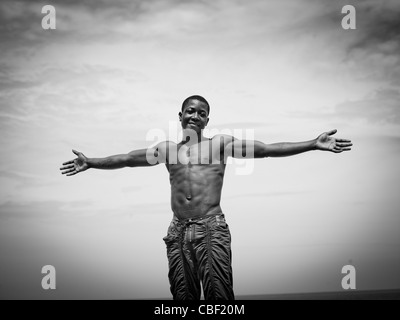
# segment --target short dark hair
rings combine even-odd
[[[191,100],[197,100],[207,105],[208,113],[210,113],[210,108],[209,104],[205,98],[199,95],[193,95],[185,99],[182,105],[181,111],[183,112],[184,109]]]

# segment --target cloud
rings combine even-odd
[[[302,194],[308,193],[310,191],[274,191],[272,192],[264,192],[260,193],[256,192],[252,193],[245,193],[229,196],[225,196],[223,197],[227,199],[232,198],[236,199],[239,198],[244,198],[259,197],[264,198],[269,197],[284,196]]]
[[[378,5],[375,1],[364,1],[359,3],[355,4],[357,11],[357,28],[352,42],[347,48],[347,55],[346,59],[352,61],[361,68],[365,70],[365,79],[372,81],[382,81],[387,83],[387,86],[400,86],[400,80],[400,6],[398,1],[385,1]]]
[[[204,8],[212,7],[207,2],[171,0],[167,1],[145,1],[141,0],[131,1],[122,0],[110,1],[63,1],[55,0],[46,2],[25,0],[13,1],[5,0],[0,5],[0,17],[4,27],[0,29],[0,39],[5,46],[5,50],[8,54],[12,51],[26,57],[36,54],[35,50],[45,46],[51,46],[53,41],[60,44],[108,44],[130,39],[130,41],[150,41],[155,38],[182,32],[198,18],[204,15]],[[57,25],[57,30],[51,31],[44,31],[41,27],[41,22],[44,15],[40,11],[45,4],[53,5],[56,9]],[[204,22],[201,18],[199,22]],[[190,24],[186,23],[190,20]]]
[[[32,175],[19,173],[17,172],[13,172],[1,170],[0,173],[0,177],[3,177],[8,178],[14,180],[23,184],[31,183],[35,181],[38,177]]]
[[[354,120],[365,121],[370,125],[371,124],[380,127],[387,124],[396,126],[400,125],[400,90],[385,86],[382,88],[370,91],[362,97],[355,99],[350,99],[341,102],[333,106],[333,108],[322,108],[319,110],[314,111],[304,110],[298,110],[290,114],[291,117],[303,119],[323,121],[332,121],[337,124],[342,123],[353,122]]]
[[[54,187],[60,184],[58,181],[50,179],[47,177],[26,173],[20,172],[0,170],[0,181],[3,182],[4,180],[4,186],[7,186],[7,189],[10,188],[9,180],[16,182],[15,188],[19,193],[23,190],[29,189],[40,188]],[[2,180],[1,178],[6,178]]]
[[[248,128],[252,129],[258,127],[265,127],[267,124],[267,122],[260,122],[245,121],[241,122],[231,122],[219,123],[215,125],[215,126],[217,130],[221,130],[228,129],[228,130],[235,129],[244,129]],[[214,125],[210,126],[213,127],[214,127]]]
[[[368,122],[373,123],[385,124],[386,123],[400,125],[400,90],[390,89],[378,89],[373,92],[371,96],[361,100],[352,101],[348,101],[338,104],[335,109],[336,116],[344,117],[350,119],[366,119]]]
[[[69,217],[71,213],[76,214],[82,213],[80,209],[84,208],[90,205],[91,201],[24,201],[18,202],[12,201],[8,201],[0,205],[0,219],[7,219],[11,218],[20,219],[30,219],[34,220],[39,219],[53,219]]]
[[[386,54],[400,55],[400,50],[398,50],[400,43],[400,20],[398,19],[400,12],[400,6],[397,1],[383,1],[383,3],[379,5],[374,1],[365,1],[355,4],[357,11],[357,28],[359,31],[354,43],[349,47],[349,51],[361,49],[367,49],[372,53],[380,52]]]
[[[118,94],[127,87],[126,81],[143,81],[143,77],[137,72],[98,65],[84,65],[82,66],[58,67],[56,66],[44,68],[37,72],[33,71],[22,74],[11,72],[16,68],[9,67],[4,71],[0,71],[0,123],[6,124],[13,120],[38,122],[38,118],[42,118],[42,122],[47,122],[50,118],[54,121],[61,121],[71,115],[92,121],[90,118],[95,117],[120,118],[121,112],[129,111],[128,104],[118,105]],[[120,88],[115,88],[116,83],[120,83]]]
[[[121,190],[123,193],[133,194],[132,193],[142,190],[144,188],[141,186],[128,186],[126,187],[122,187]]]

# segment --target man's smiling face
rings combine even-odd
[[[191,129],[199,133],[205,128],[209,120],[208,116],[209,112],[209,106],[205,103],[196,99],[192,99],[184,106],[183,111],[179,113],[179,117],[183,129]]]

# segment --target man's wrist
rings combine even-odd
[[[317,142],[318,139],[317,138],[313,140],[311,140],[311,150],[319,150]]]
[[[92,158],[88,158],[87,157],[86,162],[88,169],[91,168],[93,168],[93,159]]]

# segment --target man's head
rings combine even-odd
[[[208,115],[210,111],[210,109],[209,104],[205,98],[201,96],[197,95],[192,95],[184,100],[182,104],[181,112],[183,112],[185,108],[192,100],[196,100],[205,104],[207,107]]]
[[[210,111],[209,105],[205,98],[197,95],[193,95],[184,100],[182,107],[181,112],[179,112],[179,119],[181,122],[183,129],[189,128],[199,133],[207,125],[209,120],[208,116]]]

